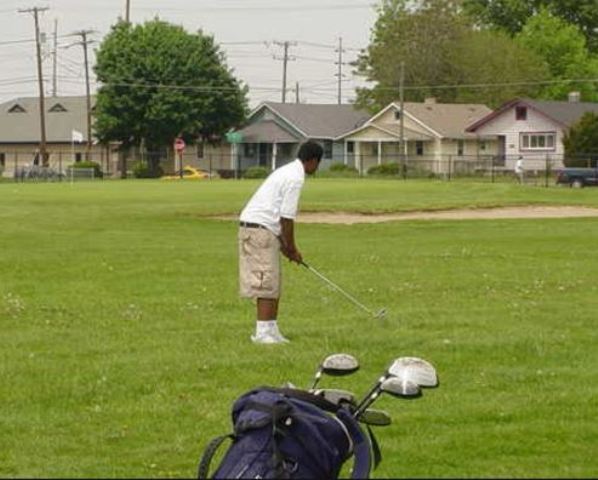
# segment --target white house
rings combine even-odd
[[[581,118],[588,111],[598,113],[598,103],[579,102],[577,95],[571,95],[569,101],[539,101],[528,99],[514,99],[504,104],[493,112],[470,125],[466,130],[482,138],[496,135],[498,139],[498,157],[506,169],[513,169],[518,158],[523,157],[525,169],[544,170],[549,163],[553,167],[563,167],[564,150],[563,138],[567,130]]]

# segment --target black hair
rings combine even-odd
[[[320,162],[323,155],[323,149],[321,145],[314,141],[307,141],[300,146],[297,156],[303,163],[314,158],[319,162]]]

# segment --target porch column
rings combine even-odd
[[[272,162],[271,169],[273,172],[276,168],[277,162],[277,143],[273,143],[272,156]]]
[[[362,165],[360,149],[360,143],[362,142],[356,141],[355,140],[354,146],[355,166],[357,169],[360,175],[362,174]]]
[[[377,157],[377,161],[378,165],[381,165],[382,161],[382,143],[379,139],[378,141]]]
[[[343,145],[344,150],[343,151],[343,161],[344,165],[347,165],[348,163],[348,144],[347,140],[344,140]]]

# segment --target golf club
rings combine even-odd
[[[392,420],[389,414],[382,410],[371,409],[367,409],[362,412],[358,420],[362,423],[369,425],[376,426],[387,426],[391,424]]]
[[[302,260],[301,264],[323,281],[336,290],[345,296],[345,297],[375,318],[379,319],[383,318],[386,314],[386,308],[383,308],[376,312],[375,312],[364,305],[340,287],[331,281],[318,271],[307,263]]]
[[[335,389],[319,389],[312,391],[313,394],[322,397],[328,401],[337,405],[347,404],[354,405],[356,400],[354,394],[350,392],[345,390]]]
[[[313,383],[309,390],[314,390],[320,379],[323,373],[333,376],[341,376],[351,374],[359,369],[359,364],[356,358],[351,355],[343,353],[331,354],[323,360],[315,374]]]
[[[438,385],[438,380],[435,368],[430,363],[423,359],[416,357],[398,357],[393,362],[365,396],[362,401],[358,404],[357,409],[361,409],[364,403],[378,390],[380,386],[386,379],[397,376],[413,382],[417,385],[423,387],[434,387]]]
[[[382,393],[387,393],[393,396],[408,399],[416,398],[421,396],[421,388],[415,383],[410,380],[406,380],[399,377],[394,376],[384,380],[379,386],[354,412],[353,416],[358,419],[369,406],[373,404]]]

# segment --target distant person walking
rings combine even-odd
[[[257,315],[255,335],[250,336],[254,343],[267,344],[285,343],[289,341],[280,332],[277,321],[281,282],[280,252],[291,261],[302,263],[302,257],[296,245],[294,235],[294,221],[297,215],[299,198],[305,179],[305,174],[312,174],[317,170],[323,154],[323,148],[315,142],[309,140],[300,146],[297,159],[277,169],[269,175],[254,194],[241,212],[238,237],[239,243],[239,276],[241,297],[256,299]]]
[[[521,156],[520,155],[516,162],[514,172],[515,170],[515,174],[518,179],[519,183],[522,184],[524,183],[524,174],[523,157]]]

